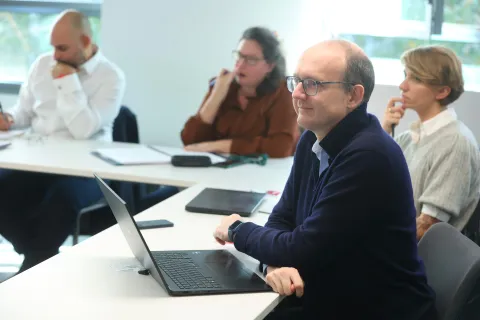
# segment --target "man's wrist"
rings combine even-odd
[[[241,225],[243,224],[243,222],[239,220],[237,220],[230,225],[228,229],[228,239],[230,242],[234,242],[236,233]]]
[[[263,275],[266,276],[267,276],[268,272],[268,268],[269,266],[265,264],[263,264]]]

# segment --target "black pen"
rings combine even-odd
[[[0,112],[2,115],[2,116],[6,122],[6,118],[4,114],[1,102],[0,103]]]
[[[0,102],[0,113],[4,121],[8,123],[9,121],[7,117],[3,111],[2,105]]]

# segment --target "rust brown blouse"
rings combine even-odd
[[[182,142],[186,145],[202,142],[226,139],[232,139],[231,154],[245,155],[257,153],[265,153],[274,158],[293,156],[300,134],[297,122],[297,116],[294,110],[291,95],[284,81],[275,92],[259,97],[249,98],[247,106],[243,111],[238,102],[238,93],[239,87],[237,83],[233,82],[225,99],[220,108],[214,121],[211,125],[203,122],[198,113],[187,121],[181,133]],[[207,100],[211,93],[212,89],[209,90],[201,105]]]

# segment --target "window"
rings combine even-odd
[[[441,34],[430,34],[432,13],[431,6],[427,0],[366,0],[362,1],[348,0],[343,0],[342,7],[349,8],[348,12],[336,16],[341,18],[331,24],[332,33],[338,36],[352,41],[361,46],[372,59],[374,64],[378,83],[385,84],[398,85],[403,79],[403,67],[400,63],[399,58],[404,51],[421,45],[432,44],[440,44],[448,47],[455,51],[462,61],[464,69],[465,86],[467,90],[480,91],[480,0],[444,0],[443,15],[443,22],[441,26]]]
[[[0,83],[7,87],[13,87],[17,90],[20,83],[23,82],[28,73],[30,66],[40,54],[51,51],[50,40],[50,32],[54,21],[60,12],[66,9],[76,9],[88,15],[93,28],[94,38],[97,42],[100,28],[100,5],[99,0],[65,1],[29,1],[18,0],[14,1],[0,1],[0,49]]]

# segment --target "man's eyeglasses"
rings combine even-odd
[[[293,93],[293,92],[300,82],[302,84],[303,88],[306,95],[310,96],[314,96],[318,93],[319,89],[323,89],[326,85],[333,84],[345,84],[350,86],[354,86],[356,84],[347,82],[339,81],[319,81],[311,79],[301,79],[295,76],[287,76],[286,78],[287,86],[288,90]]]
[[[264,58],[260,58],[252,56],[242,54],[242,53],[236,50],[235,49],[232,53],[233,59],[236,61],[240,61],[240,59],[244,60],[248,65],[253,66],[257,64],[260,61],[264,60]]]

